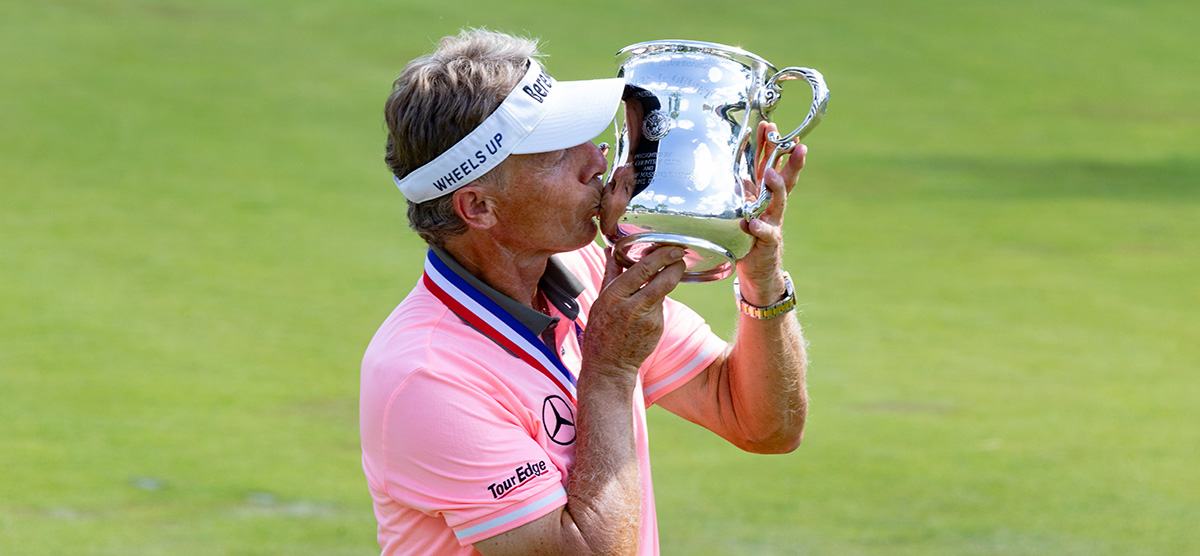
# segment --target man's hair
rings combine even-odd
[[[482,29],[464,29],[456,36],[444,36],[435,52],[409,62],[393,85],[393,90],[385,105],[385,119],[388,129],[385,160],[394,175],[401,178],[432,160],[455,144],[482,123],[503,101],[527,71],[529,60],[540,56],[536,41]],[[443,246],[446,239],[466,231],[466,225],[454,211],[451,194],[420,203],[408,202],[409,225],[429,244]],[[502,164],[477,180],[495,180]]]

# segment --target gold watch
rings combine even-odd
[[[742,296],[737,278],[734,279],[733,286],[739,310],[744,313],[754,318],[762,320],[772,319],[794,310],[797,304],[794,287],[789,274],[785,271],[783,275],[785,286],[785,295],[780,301],[764,307],[759,307],[748,303]]]

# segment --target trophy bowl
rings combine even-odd
[[[632,197],[613,234],[604,234],[619,264],[629,267],[658,245],[671,244],[686,248],[684,282],[706,282],[730,277],[737,261],[749,252],[755,238],[741,230],[740,222],[758,217],[769,204],[769,194],[755,173],[757,158],[770,151],[766,165],[772,165],[781,153],[788,152],[823,119],[830,93],[819,71],[792,66],[779,71],[763,58],[739,48],[699,41],[662,40],[634,44],[618,51],[619,75],[627,81],[623,106],[617,117],[617,145],[613,168],[632,163],[636,176]],[[786,137],[773,131],[762,146],[756,130],[760,122],[769,120],[781,97],[783,81],[803,78],[810,84],[814,96],[806,119]]]

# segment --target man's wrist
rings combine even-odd
[[[734,279],[737,289],[735,294],[751,305],[761,307],[770,305],[780,300],[786,295],[787,285],[786,272],[777,267],[762,271],[744,271],[740,267]]]
[[[766,294],[761,290],[755,292],[755,296],[746,296],[737,277],[734,281],[734,290],[738,307],[741,312],[754,318],[763,320],[775,318],[795,309],[797,303],[793,284],[789,274],[785,271],[780,276],[782,284],[782,293],[776,295]]]

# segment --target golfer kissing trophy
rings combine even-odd
[[[767,155],[766,165],[773,165],[781,154],[789,151],[820,122],[825,113],[829,94],[822,75],[816,70],[798,67],[776,68],[761,57],[735,47],[699,41],[663,40],[634,44],[618,51],[619,73],[626,81],[623,123],[618,113],[617,147],[613,168],[632,163],[636,175],[633,195],[614,233],[605,234],[619,264],[629,267],[657,245],[670,244],[686,247],[684,282],[716,281],[732,275],[736,261],[748,254],[755,238],[741,230],[740,221],[756,218],[766,210],[771,196],[764,186],[756,186],[755,168],[765,167],[759,158]],[[813,92],[811,108],[801,124],[785,136],[773,131],[766,138],[767,144],[759,145],[758,123],[769,120],[781,97],[780,82],[800,78],[807,80]]]

